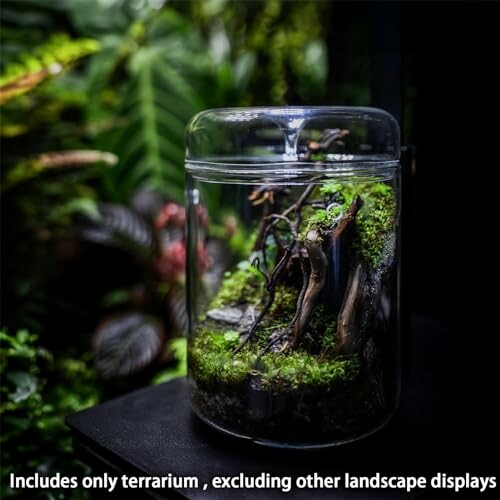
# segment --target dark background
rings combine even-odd
[[[412,312],[432,319],[437,328],[425,323],[414,329],[406,356],[420,367],[412,376],[418,391],[430,393],[439,387],[442,392],[434,400],[432,423],[435,435],[449,434],[450,440],[441,450],[448,450],[448,459],[438,462],[444,467],[455,462],[476,469],[492,467],[488,454],[496,449],[498,435],[496,431],[498,392],[498,338],[496,334],[496,294],[493,290],[498,279],[497,248],[494,241],[497,227],[496,217],[494,172],[496,168],[495,150],[499,95],[499,46],[494,34],[499,11],[496,3],[426,2],[417,4],[404,2],[398,5],[386,4],[385,9],[400,9],[401,15],[403,65],[415,55],[417,90],[415,135],[417,166],[406,194],[406,207],[410,213],[404,235],[404,303]],[[440,445],[425,444],[422,453],[432,455]]]

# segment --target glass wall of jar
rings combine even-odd
[[[190,395],[193,409],[202,420],[221,431],[266,445],[308,448],[330,446],[359,439],[385,425],[397,406],[400,374],[398,302],[399,154],[399,129],[392,115],[373,108],[285,107],[281,108],[237,108],[205,111],[195,116],[188,127],[187,142],[188,286],[189,337],[188,350]]]

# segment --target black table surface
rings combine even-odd
[[[141,389],[67,417],[67,424],[72,430],[75,446],[85,460],[92,458],[111,472],[147,476],[161,476],[170,473],[175,476],[198,476],[200,483],[210,483],[212,476],[234,476],[242,472],[251,477],[267,471],[274,476],[302,476],[314,473],[324,476],[349,474],[371,476],[378,472],[385,475],[432,475],[438,472],[461,473],[471,470],[472,461],[465,447],[466,413],[463,408],[466,400],[455,393],[459,386],[451,384],[449,374],[453,368],[431,341],[443,333],[443,325],[421,318],[413,323],[413,331],[422,332],[410,350],[419,363],[410,362],[410,369],[405,371],[402,399],[399,410],[389,425],[374,435],[359,442],[323,451],[307,452],[265,448],[225,436],[209,428],[191,413],[187,393],[187,381],[183,379]],[[337,499],[448,498],[449,492],[441,490],[408,494],[399,490],[295,490],[286,494],[272,490],[213,490],[210,486],[206,492],[199,489],[169,491],[160,493],[160,497],[197,499],[254,498],[270,499],[285,496],[298,499],[325,498]]]

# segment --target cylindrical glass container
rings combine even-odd
[[[189,326],[188,360],[191,403],[196,415],[216,429],[269,446],[312,448],[330,446],[352,441],[371,434],[387,422],[397,406],[400,381],[399,324],[398,318],[399,130],[396,120],[384,111],[372,108],[324,107],[274,107],[206,110],[193,118],[187,128],[188,300]]]

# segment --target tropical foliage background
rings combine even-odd
[[[196,112],[209,107],[290,104],[334,104],[327,84],[332,74],[328,32],[333,2],[326,1],[130,0],[2,0],[0,97],[2,154],[1,161],[2,207],[2,316],[0,338],[2,446],[1,497],[16,496],[5,480],[11,471],[17,474],[86,472],[85,466],[72,458],[70,437],[62,419],[68,414],[138,386],[165,381],[185,373],[185,347],[183,341],[183,180],[184,130],[187,120]],[[367,56],[363,48],[348,63],[350,80],[339,83],[335,99],[340,103],[362,105],[369,104]],[[61,498],[61,492],[44,492],[50,498]],[[85,492],[71,492],[71,497],[85,497]]]

